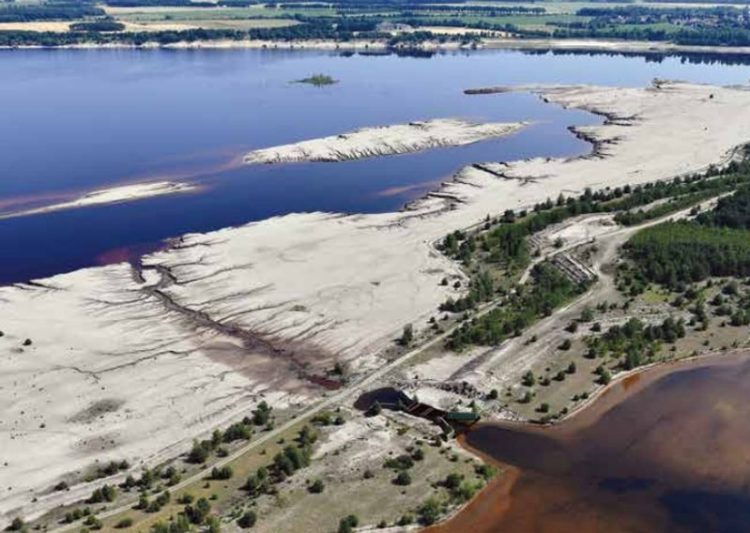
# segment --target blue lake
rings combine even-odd
[[[674,56],[655,61],[639,57],[486,51],[441,54],[428,58],[362,55],[345,56],[333,52],[233,50],[7,50],[0,53],[0,211],[48,203],[76,193],[127,182],[168,178],[202,184],[202,192],[0,221],[0,284],[21,281],[115,260],[152,248],[164,239],[187,232],[206,231],[297,211],[384,212],[398,209],[468,163],[583,154],[591,148],[566,131],[569,125],[599,123],[599,117],[546,104],[528,93],[464,96],[463,89],[480,86],[526,83],[584,83],[643,86],[656,77],[722,84],[746,83],[750,75],[748,66],[715,62],[693,63]],[[462,147],[351,162],[239,167],[230,163],[251,149],[344,132],[355,128],[439,117],[456,117],[492,121],[532,120],[535,125],[513,136]],[[341,82],[321,89],[291,82],[317,72],[329,74]]]

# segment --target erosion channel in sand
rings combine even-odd
[[[436,191],[400,212],[368,215],[320,213],[293,214],[209,233],[184,235],[165,250],[144,257],[141,265],[120,264],[88,269],[0,289],[2,389],[8,401],[3,404],[0,431],[3,468],[0,473],[2,524],[18,514],[32,517],[63,502],[87,497],[97,482],[75,486],[68,492],[52,492],[51,487],[64,478],[74,481],[96,461],[127,459],[137,469],[188,449],[193,438],[247,414],[261,399],[291,415],[321,400],[326,393],[319,380],[337,363],[346,367],[352,382],[384,365],[392,342],[407,322],[422,330],[441,303],[465,289],[441,284],[442,278],[463,279],[461,267],[434,249],[433,243],[453,230],[468,227],[505,210],[525,208],[561,192],[571,195],[592,188],[649,182],[698,171],[731,158],[736,147],[750,140],[750,92],[746,89],[667,82],[653,87],[623,89],[585,86],[532,88],[547,100],[568,107],[589,110],[609,118],[603,125],[574,130],[595,143],[596,151],[588,157],[489,163],[466,167]]]

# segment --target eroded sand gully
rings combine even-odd
[[[488,215],[526,206],[559,193],[651,181],[698,170],[727,158],[734,148],[750,139],[750,90],[674,83],[646,89],[579,87],[534,88],[544,97],[559,104],[606,114],[610,119],[605,125],[582,129],[581,134],[597,142],[597,154],[575,160],[537,160],[491,165],[492,172],[468,166],[454,180],[401,212],[375,215],[294,214],[205,234],[186,235],[168,249],[143,258],[143,278],[127,264],[86,269],[29,284],[0,288],[0,359],[4,371],[0,376],[0,511],[7,518],[15,508],[36,512],[77,495],[75,491],[42,497],[32,506],[29,500],[68,473],[85,468],[95,460],[120,459],[152,461],[186,448],[194,436],[247,412],[262,395],[277,407],[310,401],[323,393],[300,375],[324,372],[337,360],[347,363],[354,374],[382,365],[382,352],[407,322],[421,327],[453,289],[438,285],[444,276],[461,276],[459,269],[433,249],[432,243],[454,229],[473,225]],[[78,496],[87,495],[91,487],[82,487]]]

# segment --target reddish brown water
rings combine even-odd
[[[508,473],[489,485],[459,516],[432,530],[436,532],[662,532],[750,532],[750,360],[745,353],[687,364],[657,368],[618,382],[584,411],[556,427],[544,428],[515,425],[482,425],[466,434],[463,444],[502,465],[512,465]]]

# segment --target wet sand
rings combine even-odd
[[[429,531],[433,533],[453,531],[567,532],[630,531],[637,532],[672,531],[714,531],[729,532],[750,530],[750,421],[750,358],[746,352],[651,368],[614,383],[597,401],[559,425],[545,428],[518,424],[482,424],[466,435],[461,444],[498,465],[510,468],[455,517]]]

